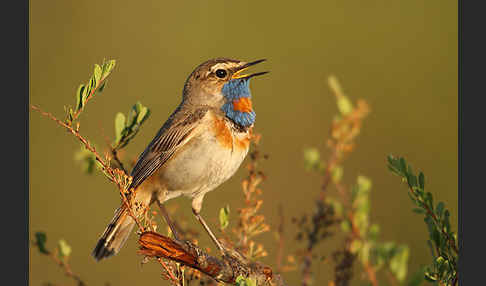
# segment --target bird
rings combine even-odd
[[[268,73],[268,71],[249,74],[242,73],[249,68],[266,60],[264,59],[248,62],[227,58],[216,58],[205,61],[195,68],[185,81],[182,93],[182,101],[165,122],[152,140],[138,158],[130,174],[132,181],[129,188],[135,190],[131,213],[138,217],[155,201],[161,206],[166,201],[181,196],[191,199],[192,212],[220,251],[224,254],[223,247],[200,214],[205,195],[219,186],[235,174],[248,153],[256,115],[253,108],[249,83],[251,78]],[[115,215],[102,234],[92,253],[97,262],[118,253],[127,240],[136,223],[130,214],[127,205],[122,202],[121,206],[115,211]],[[164,218],[171,227],[171,222],[165,213]]]

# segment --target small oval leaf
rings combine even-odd
[[[221,229],[225,230],[224,229],[229,225],[229,216],[230,210],[229,205],[224,206],[226,207],[220,209],[219,217]]]
[[[65,240],[61,239],[58,243],[59,254],[61,258],[66,257],[67,257],[71,254],[72,248],[71,250],[71,246],[69,246]]]
[[[101,80],[102,74],[102,68],[97,64],[95,64],[94,73],[94,77],[97,83],[98,82]]]
[[[126,121],[124,113],[118,112],[115,117],[115,142],[118,143],[122,137],[122,133],[125,128],[125,123]]]

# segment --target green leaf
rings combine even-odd
[[[357,183],[361,191],[367,193],[371,188],[372,183],[370,179],[364,176],[361,176],[361,175],[357,177]]]
[[[427,244],[431,253],[431,256],[434,257],[436,256],[435,250],[434,248],[431,240],[427,240]]]
[[[389,171],[390,171],[395,174],[398,175],[400,175],[399,171],[391,165],[386,166],[388,167]]]
[[[89,85],[90,91],[93,90],[96,86],[96,81],[94,77],[91,77],[89,81]],[[86,95],[88,96],[91,94]]]
[[[347,97],[343,95],[337,98],[337,105],[339,110],[342,115],[346,115],[350,113],[353,109],[353,106],[351,102],[348,97]]]
[[[36,232],[35,235],[36,240],[35,243],[39,249],[39,251],[43,254],[49,254],[49,252],[46,248],[45,243],[46,245],[47,238],[46,234],[43,232]]]
[[[142,107],[143,107],[141,103],[139,102],[141,101],[137,101],[133,107],[137,114],[140,112]]]
[[[393,168],[397,170],[397,172],[401,173],[401,169],[400,160],[398,158],[394,158],[391,154],[390,156],[389,154],[390,164]]]
[[[425,277],[428,281],[433,282],[437,281],[438,279],[436,274],[435,273],[431,273],[430,270],[428,270],[424,273],[425,275]]]
[[[114,60],[110,60],[104,63],[103,63],[102,67],[103,73],[102,78],[104,78],[108,76],[111,72],[115,66],[116,61]]]
[[[141,125],[144,121],[148,119],[151,113],[150,109],[146,108],[148,107],[143,107],[141,111],[141,114],[143,114],[143,118],[142,116],[140,121],[139,119],[139,124]]]
[[[418,180],[419,178],[419,185],[422,190],[426,189],[425,188],[425,178],[423,173],[421,171],[419,174]]]
[[[74,117],[74,112],[72,108],[69,108],[68,117],[68,121],[71,123],[73,121]]]
[[[443,202],[439,202],[436,207],[436,213],[439,218],[442,217],[442,216],[444,209],[445,204]]]
[[[325,202],[330,205],[332,208],[336,217],[341,217],[343,213],[343,208],[342,203],[330,197],[326,197]]]
[[[360,250],[363,245],[361,241],[362,240],[352,240],[350,246],[349,251],[350,249],[350,252],[355,254],[356,253]]]
[[[409,165],[407,165],[407,172],[405,173],[413,175],[414,173],[412,167]]]
[[[447,232],[450,232],[450,212],[447,210],[445,210],[444,215],[443,223],[445,228]]]
[[[349,232],[351,229],[351,225],[349,221],[347,220],[343,220],[341,223],[341,228],[343,232]]]
[[[89,85],[87,87],[86,85],[84,89],[83,87],[81,99],[82,103],[82,105],[83,107],[86,102],[91,91],[91,89]]]
[[[426,204],[429,208],[433,210],[434,207],[433,202],[433,197],[431,193],[430,192],[426,192],[428,193],[425,193],[425,198],[424,200]]]
[[[246,278],[241,275],[240,275],[236,278],[235,282],[237,283],[234,285],[239,286],[257,286],[256,283],[256,281],[250,278]]]
[[[412,173],[407,173],[407,180],[409,187],[413,188],[417,187],[417,177]]]
[[[447,262],[448,261],[441,256],[440,256],[438,257],[437,257],[435,261],[435,266],[436,264],[439,273],[443,272]]]
[[[129,129],[133,132],[136,128],[138,113],[139,113],[137,110],[137,105],[133,105],[128,114],[128,119],[127,117],[126,123],[127,129]]]
[[[340,182],[343,175],[343,169],[342,167],[337,165],[331,170],[331,174],[332,180],[334,183],[338,183]]]
[[[61,239],[58,243],[59,254],[61,258],[66,257],[67,257],[71,254],[71,250],[72,252],[71,246],[68,245],[65,240]]]
[[[84,172],[88,174],[92,174],[94,170],[95,166],[100,167],[101,165],[96,160],[96,156],[90,151],[83,146],[81,146],[80,150],[76,152],[75,151],[74,158],[75,160],[81,162],[81,167]]]
[[[320,161],[320,152],[315,148],[308,148],[304,149],[304,158],[305,168],[308,170],[316,169],[319,165]]]
[[[229,224],[229,218],[230,210],[229,205],[226,205],[226,206],[220,209],[219,215],[220,227],[224,230]]]
[[[75,110],[77,111],[81,109],[82,109],[84,103],[82,99],[83,99],[83,92],[85,88],[85,87],[82,83],[78,88],[76,94],[76,105]]]
[[[103,81],[103,82],[98,89],[98,91],[100,94],[103,90],[106,84],[107,80]]]
[[[425,222],[427,226],[429,233],[429,234],[433,234],[432,233],[435,227],[434,223],[431,217],[427,214],[427,215],[424,219]]]
[[[393,256],[390,261],[390,269],[397,279],[401,282],[405,279],[407,272],[408,267],[407,266],[409,254],[409,248],[406,246],[400,246],[397,251]]]
[[[414,207],[413,212],[420,214],[425,214],[426,212],[424,209],[420,208],[415,208]]]
[[[97,64],[95,64],[94,73],[94,77],[96,81],[97,84],[101,79],[102,75],[102,68]]]
[[[121,138],[122,138],[122,133],[125,128],[125,123],[126,121],[124,113],[118,112],[115,117],[115,134],[116,140],[115,138],[116,143],[119,143]]]
[[[369,242],[364,242],[366,243],[363,243],[361,248],[359,250],[359,257],[361,261],[362,264],[368,264],[370,255],[371,245]]]
[[[401,174],[407,174],[407,167],[406,162],[404,158],[400,158],[399,161],[400,166],[399,170],[403,173]]]
[[[137,119],[137,123],[141,124],[145,119],[145,118],[148,114],[148,108],[146,107],[141,107],[141,109],[139,113],[138,114]]]
[[[436,228],[433,228],[431,233],[431,237],[434,242],[435,242],[436,246],[438,246],[440,248],[442,244],[442,237],[439,232]]]
[[[379,231],[380,233],[380,228],[378,224],[372,224],[369,229],[368,231],[368,235],[370,240],[375,241],[378,239]]]

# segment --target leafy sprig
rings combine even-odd
[[[150,114],[150,110],[139,102],[138,102],[131,108],[127,118],[122,112],[118,112],[115,117],[115,139],[112,145],[112,150],[117,151],[126,146],[137,134],[141,126],[148,118]]]
[[[58,240],[58,247],[52,251],[48,249],[46,245],[47,241],[47,235],[43,232],[35,232],[35,239],[32,243],[39,251],[42,255],[46,255],[50,257],[53,261],[61,267],[66,275],[70,277],[77,282],[78,286],[86,286],[85,282],[76,274],[72,270],[69,263],[69,258],[72,251],[71,246],[63,239]]]
[[[67,107],[67,116],[65,122],[67,125],[71,126],[76,119],[77,119],[84,109],[88,101],[94,97],[97,92],[102,92],[106,84],[107,78],[115,67],[116,61],[114,60],[109,60],[107,61],[103,61],[102,65],[95,64],[94,70],[92,75],[89,80],[87,84],[81,84],[78,88],[76,94],[76,104],[73,109],[73,107]]]
[[[394,174],[402,178],[402,181],[406,183],[409,189],[409,196],[412,201],[417,207],[412,211],[424,215],[424,219],[429,234],[429,238],[427,242],[430,248],[433,259],[432,264],[428,266],[425,272],[425,277],[430,281],[437,282],[447,285],[456,285],[458,280],[457,265],[458,257],[457,234],[451,229],[450,220],[450,212],[445,207],[444,202],[438,202],[435,206],[433,196],[430,192],[425,192],[425,175],[420,171],[417,177],[412,168],[403,157],[397,158],[390,155],[387,157],[389,170]]]

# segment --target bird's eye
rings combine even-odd
[[[227,74],[227,71],[223,69],[220,69],[216,70],[216,76],[220,78],[225,78]]]

